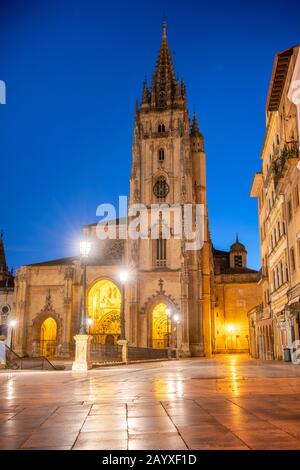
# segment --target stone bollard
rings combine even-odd
[[[119,344],[122,348],[122,363],[128,364],[128,340],[118,340],[118,346]]]
[[[92,368],[92,364],[90,356],[90,345],[92,338],[90,335],[77,334],[79,335],[74,336],[75,342],[75,360],[72,365],[72,371],[86,371]]]

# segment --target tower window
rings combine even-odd
[[[159,149],[158,154],[158,158],[159,162],[163,162],[165,158],[164,153],[164,149]]]
[[[237,268],[242,267],[242,256],[240,255],[235,255],[234,258],[234,266]]]
[[[166,239],[164,238],[160,235],[160,238],[156,240],[156,266],[166,266],[166,258],[167,260],[166,251]]]
[[[159,177],[155,184],[153,188],[153,191],[156,197],[160,199],[165,199],[169,192],[169,186],[167,183],[165,178],[163,177]]]
[[[164,133],[165,131],[165,125],[163,124],[159,124],[158,127],[158,132],[160,133]]]

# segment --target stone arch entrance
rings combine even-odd
[[[162,302],[155,305],[152,310],[151,315],[151,346],[154,348],[166,348],[170,346],[171,338],[171,330],[172,326],[167,314],[168,305]]]
[[[112,281],[108,279],[101,279],[93,284],[88,293],[87,300],[87,307],[88,315],[92,318],[93,323],[89,331],[93,338],[93,342],[104,344],[116,344],[120,336],[120,329],[121,292],[117,285]]]
[[[51,357],[55,356],[56,352],[57,342],[57,323],[53,317],[49,316],[42,322],[40,330],[40,355],[47,357]]]

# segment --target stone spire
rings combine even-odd
[[[152,80],[151,101],[152,105],[158,108],[166,108],[175,98],[178,83],[175,77],[174,67],[167,39],[166,28],[166,22],[163,22],[162,40],[161,43],[158,57],[155,71]]]
[[[149,92],[146,80],[145,80],[143,84],[142,102],[142,106],[144,104],[148,104],[149,102]]]
[[[0,273],[5,273],[7,272],[7,268],[5,252],[3,238],[3,232],[1,232],[0,237]]]
[[[193,137],[200,137],[201,135],[199,128],[198,122],[197,119],[195,111],[194,113],[191,128],[190,135]]]

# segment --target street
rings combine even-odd
[[[256,361],[245,355],[230,355],[209,359],[190,359],[167,362],[143,363],[94,369],[86,373],[75,373],[71,371],[1,371],[0,376],[1,399],[0,406],[0,449],[81,449],[124,450],[151,449],[155,450],[208,449],[300,449],[300,366],[273,361],[267,362]]]

